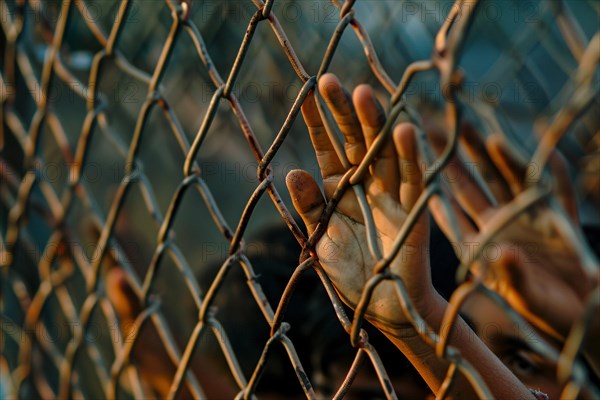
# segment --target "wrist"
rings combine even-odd
[[[436,332],[439,331],[445,311],[448,305],[447,301],[441,297],[437,291],[433,290],[431,296],[423,296],[427,299],[426,303],[422,301],[418,310],[415,310],[420,317],[413,322],[411,317],[403,316],[404,323],[395,323],[388,321],[380,320],[382,319],[366,317],[373,325],[387,336],[402,340],[406,340],[417,339],[422,341],[419,331],[432,330]],[[404,312],[404,310],[399,311]]]

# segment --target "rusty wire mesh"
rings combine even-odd
[[[147,396],[135,368],[127,368],[137,335],[130,341],[114,340],[110,348],[85,340],[92,320],[100,315],[108,326],[119,326],[115,310],[107,299],[101,276],[107,258],[119,259],[143,307],[136,323],[153,323],[173,363],[178,367],[169,395],[176,398],[184,384],[194,397],[203,397],[203,391],[189,366],[199,339],[209,331],[219,332],[221,347],[243,398],[254,394],[269,353],[277,341],[285,348],[306,397],[315,398],[315,392],[287,332],[291,327],[284,321],[284,313],[300,275],[314,269],[326,289],[340,322],[356,349],[355,360],[336,396],[343,397],[366,357],[373,364],[387,398],[396,398],[377,352],[364,334],[361,325],[370,294],[382,280],[394,280],[401,303],[425,341],[452,364],[443,386],[447,390],[458,373],[464,374],[482,399],[491,394],[475,368],[446,343],[448,332],[433,332],[413,309],[402,281],[386,269],[432,197],[448,202],[441,189],[440,173],[455,151],[465,96],[460,62],[471,25],[481,16],[482,2],[457,0],[433,35],[431,57],[420,61],[404,56],[410,63],[396,82],[381,63],[377,55],[396,52],[396,48],[375,48],[352,1],[333,1],[338,22],[317,70],[307,71],[279,21],[274,1],[253,0],[254,10],[239,48],[226,50],[237,54],[228,74],[216,67],[200,30],[189,17],[194,5],[187,1],[166,1],[170,15],[170,30],[162,45],[153,71],[147,72],[135,65],[119,47],[128,33],[127,16],[134,3],[126,0],[116,3],[108,31],[90,16],[94,2],[65,0],[57,6],[55,24],[45,21],[47,4],[39,1],[0,2],[4,40],[0,93],[2,97],[1,131],[2,217],[1,257],[3,289],[2,312],[2,381],[7,394],[37,393],[42,398],[99,397],[116,398],[127,381],[128,392],[136,398]],[[365,214],[371,247],[378,261],[375,274],[367,284],[353,318],[347,315],[332,285],[312,252],[342,194],[350,187],[363,199],[359,186],[399,114],[421,127],[419,113],[404,98],[412,79],[430,70],[439,73],[440,87],[449,88],[443,98],[448,136],[447,148],[438,159],[427,158],[431,171],[426,180],[427,187],[396,238],[393,252],[384,258],[379,254],[372,215]],[[359,40],[372,73],[389,95],[388,122],[360,166],[349,170],[329,203],[317,232],[307,238],[286,205],[275,180],[271,163],[285,142],[306,97],[321,75],[328,71],[343,36],[351,28]],[[533,172],[533,184],[500,211],[480,237],[480,242],[471,258],[463,260],[458,272],[462,278],[481,250],[513,218],[550,195],[550,182],[542,175],[550,152],[573,126],[584,120],[586,109],[597,100],[598,88],[594,80],[600,55],[599,33],[588,40],[565,2],[541,2],[539,11],[553,17],[570,53],[554,49],[552,57],[570,77],[561,89],[546,93],[556,112],[530,160],[540,168]],[[293,69],[301,87],[274,139],[264,151],[234,89],[242,68],[251,63],[249,49],[259,25],[269,25],[280,47]],[[198,155],[211,130],[221,102],[229,104],[256,162],[257,184],[233,230],[220,211],[225,200],[215,197],[204,179]],[[304,250],[279,304],[269,304],[248,258],[243,239],[254,210],[265,193]],[[243,268],[253,297],[272,333],[251,376],[244,376],[227,336],[210,310],[229,269]],[[228,243],[228,255],[206,293],[200,290],[194,276],[195,261],[187,258],[177,245],[173,228],[185,196],[196,189],[214,224]],[[163,94],[162,84],[171,55],[184,36],[190,40],[197,53],[185,56],[198,62],[212,82],[212,95],[199,128],[190,142],[178,115]],[[175,137],[183,157],[182,174],[163,217],[152,183],[145,174],[138,155],[143,139],[152,132],[149,121],[156,108],[170,129],[160,134]],[[150,218],[159,229],[151,257],[141,279],[129,262],[114,231],[128,195],[139,190]],[[195,303],[198,319],[184,349],[180,348],[153,291],[162,263],[171,258]],[[101,77],[108,65],[146,86],[147,94],[138,112],[129,144],[120,137],[107,114],[107,95],[100,90]],[[528,34],[517,40],[496,32],[504,55],[493,64],[493,80],[519,79],[507,71],[524,71],[543,88],[545,80],[537,67],[527,62],[528,50],[551,30],[540,21],[528,25]],[[107,143],[122,163],[122,179],[105,213],[97,207],[98,200],[84,177],[88,161],[99,141]],[[536,349],[559,365],[558,376],[565,385],[565,397],[572,397],[582,390],[597,393],[575,361],[589,321],[584,321],[574,330],[559,353],[539,339]],[[65,33],[72,20],[82,21],[98,43],[87,77],[72,72],[65,61]],[[57,79],[86,103],[85,119],[75,128],[55,111],[51,92]],[[69,171],[64,186],[56,188],[43,173],[50,141]],[[49,339],[45,314],[57,313],[73,327],[63,347]],[[469,103],[469,112],[495,130],[503,132],[503,124],[492,102]],[[455,293],[445,317],[446,327],[452,324],[463,300],[475,290],[487,292],[479,282],[464,283]],[[41,63],[21,45],[29,23],[36,29],[44,45]],[[87,257],[77,249],[88,238],[77,224],[80,215],[97,235],[96,257]],[[592,275],[599,266],[589,250],[581,241],[574,240]],[[333,125],[327,128],[341,160],[347,160]],[[6,309],[9,296],[17,300],[20,322]],[[18,100],[24,92],[36,94],[24,111]],[[94,374],[99,387],[87,387],[81,373]],[[495,296],[517,324],[527,324]],[[567,219],[562,221],[569,238],[577,235]],[[28,256],[36,267],[32,272],[21,267]],[[67,282],[76,279],[86,287],[75,291]],[[32,227],[31,212],[45,229]],[[43,363],[51,365],[58,374],[45,373]],[[587,5],[597,19],[598,7],[591,2]],[[592,120],[588,139],[598,131]],[[599,305],[590,302],[589,311]]]

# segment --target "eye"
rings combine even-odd
[[[521,351],[516,351],[516,352],[508,354],[503,357],[503,360],[505,364],[515,375],[520,376],[531,376],[540,373],[542,368],[535,360],[533,355],[528,354],[527,352]]]

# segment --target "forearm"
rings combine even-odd
[[[492,353],[460,317],[455,322],[448,344],[460,351],[461,356],[475,368],[496,398],[530,399],[534,398],[530,392],[498,358]],[[417,370],[427,383],[432,391],[437,394],[443,384],[449,365],[447,361],[439,359],[435,354],[435,350],[425,342],[413,329],[389,331],[382,329],[384,333],[400,350]],[[458,373],[449,393],[454,398],[477,398],[476,392],[463,374]],[[430,327],[439,332],[447,304],[440,296],[436,294],[435,306],[426,321]]]

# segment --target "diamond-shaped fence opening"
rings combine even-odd
[[[399,351],[364,319],[369,299],[382,282],[391,282],[403,313],[446,369],[435,394],[442,399],[463,376],[479,398],[493,394],[475,365],[449,343],[450,331],[465,300],[475,292],[495,302],[516,326],[532,332],[535,352],[554,367],[552,377],[566,398],[598,396],[597,379],[582,353],[586,334],[592,331],[598,304],[598,262],[573,219],[551,197],[556,173],[547,167],[557,148],[562,152],[578,192],[579,218],[584,228],[598,224],[598,79],[600,6],[595,1],[272,1],[108,1],[1,1],[0,145],[1,393],[3,398],[248,397],[266,395],[340,398],[350,393],[391,398],[425,396],[427,388]],[[361,210],[376,268],[364,285],[354,312],[347,307],[320,262],[316,245],[342,196],[351,188],[361,204],[369,204],[361,186],[394,124],[385,124],[367,155],[342,178],[314,233],[308,236],[292,205],[284,182],[287,172],[301,167],[320,180],[315,154],[299,111],[312,92],[326,122],[330,113],[316,85],[324,73],[335,72],[347,87],[369,82],[386,109],[388,122],[411,121],[417,128],[425,188],[393,240],[392,253],[381,255],[369,206]],[[460,242],[459,213],[448,192],[453,173],[445,168],[460,151],[457,143],[466,120],[481,139],[498,134],[527,165],[527,186],[512,201],[497,205],[496,215],[481,226],[469,256],[454,247],[457,257],[431,254],[432,265],[458,263],[458,270],[434,271],[434,283],[449,300],[442,330],[429,327],[413,305],[404,280],[389,267],[395,257],[403,257],[403,245],[420,215],[435,207],[449,225],[448,240]],[[581,318],[558,344],[540,337],[508,303],[468,273],[504,228],[542,202],[557,215],[559,231],[572,243],[592,284]],[[325,127],[343,166],[349,166],[333,119]],[[439,157],[425,131],[434,123],[446,133]],[[409,393],[398,379],[400,369],[421,390]],[[372,392],[361,392],[361,376]],[[485,171],[474,176],[479,183],[487,179]]]

